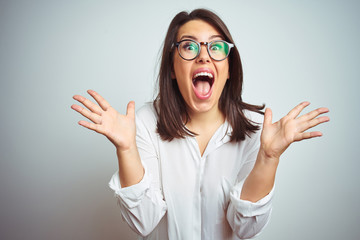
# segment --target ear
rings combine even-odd
[[[231,78],[230,77],[230,72],[228,72],[227,79]]]

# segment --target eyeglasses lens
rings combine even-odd
[[[215,60],[221,60],[225,59],[228,55],[229,51],[229,46],[226,42],[222,41],[214,41],[208,44],[210,44],[209,48],[209,53],[211,57]],[[199,46],[196,42],[192,41],[188,40],[190,41],[182,41],[178,47],[181,56],[187,60],[191,60],[195,58],[198,54],[200,50]]]
[[[213,41],[209,47],[210,56],[214,59],[217,60],[222,60],[226,58],[229,52],[229,47],[227,43],[222,41]]]
[[[180,43],[179,48],[180,53],[183,58],[188,59],[194,59],[197,55],[199,51],[199,47],[195,42],[191,41],[184,41]]]

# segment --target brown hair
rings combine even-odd
[[[170,141],[176,138],[183,138],[186,136],[193,136],[197,134],[188,130],[183,122],[185,116],[185,123],[190,119],[186,108],[186,104],[181,94],[176,81],[171,78],[171,73],[173,69],[174,46],[177,40],[176,39],[179,28],[190,20],[203,20],[211,25],[223,36],[225,41],[234,43],[229,31],[223,21],[214,13],[205,9],[197,9],[189,13],[184,11],[179,13],[175,16],[170,24],[164,41],[160,67],[158,78],[159,88],[158,94],[153,104],[158,116],[157,127],[157,131],[162,139]],[[231,51],[229,57],[229,68],[230,76],[225,85],[219,100],[219,108],[231,126],[233,130],[231,134],[231,141],[239,142],[245,139],[245,136],[260,129],[258,125],[246,118],[243,111],[245,109],[263,114],[262,110],[264,105],[260,106],[248,104],[242,101],[242,93],[243,75],[242,66],[239,53],[236,46]]]

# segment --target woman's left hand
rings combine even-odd
[[[322,132],[316,131],[304,132],[322,123],[327,122],[330,120],[328,116],[323,116],[317,117],[320,115],[330,111],[326,108],[319,108],[299,117],[298,116],[302,110],[310,104],[309,102],[303,102],[294,108],[285,116],[278,121],[279,122],[272,123],[272,112],[269,108],[265,110],[264,122],[261,137],[261,149],[267,158],[274,159],[279,159],[281,155],[289,146],[293,142],[322,136]]]

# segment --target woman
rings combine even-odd
[[[126,115],[121,115],[115,110],[95,91],[87,91],[96,101],[98,105],[79,95],[73,97],[87,108],[73,104],[72,108],[93,122],[80,121],[79,124],[106,136],[116,147],[119,166],[119,170],[112,178],[109,184],[119,199],[122,215],[132,229],[146,239],[237,239],[250,238],[260,233],[269,220],[275,175],[280,156],[292,142],[321,136],[321,132],[304,132],[318,124],[329,121],[329,117],[319,115],[328,112],[328,108],[320,108],[299,117],[300,112],[310,103],[304,102],[297,106],[278,122],[272,123],[272,114],[269,108],[262,113],[263,106],[250,105],[242,101],[242,69],[238,51],[226,26],[218,16],[208,10],[198,9],[190,13],[182,12],[176,15],[170,25],[165,39],[159,76],[159,93],[152,105],[145,105],[135,114],[135,102],[129,102]]]

